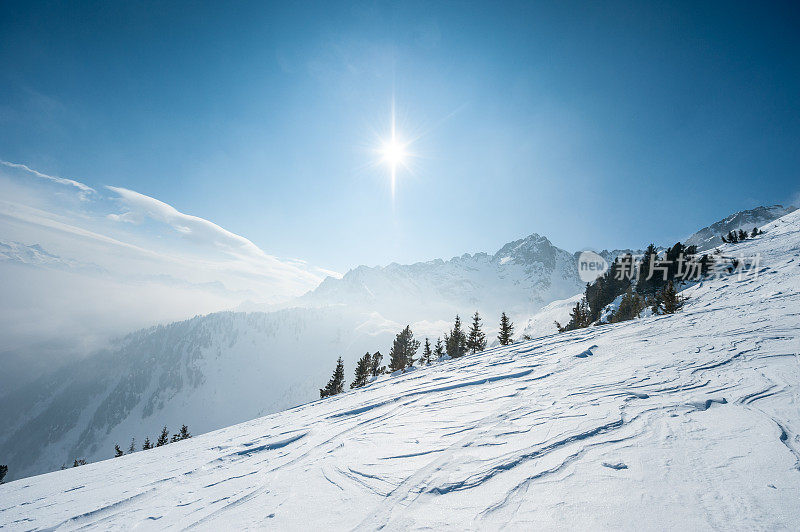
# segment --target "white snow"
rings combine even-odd
[[[768,234],[736,246],[736,252],[762,255],[760,275],[736,281],[734,275],[698,284],[683,293],[689,298],[679,315],[651,317],[549,336],[441,363],[396,377],[383,377],[367,387],[146,452],[0,485],[0,525],[12,530],[48,528],[157,529],[195,527],[203,529],[275,528],[280,529],[463,529],[511,527],[517,529],[800,529],[800,275],[800,214],[794,212],[768,225]]]

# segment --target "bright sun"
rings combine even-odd
[[[379,158],[376,162],[388,167],[389,173],[392,198],[394,201],[398,172],[404,170],[409,170],[409,162],[415,158],[415,155],[407,150],[412,142],[398,134],[396,120],[394,102],[392,102],[390,121],[390,127],[388,133],[376,147],[375,151]]]
[[[405,150],[405,146],[393,139],[384,143],[381,152],[384,162],[388,163],[393,169],[398,165],[402,163],[406,155]]]

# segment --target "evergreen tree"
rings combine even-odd
[[[142,447],[142,450],[147,450],[152,449],[153,446],[152,445],[149,439],[149,437],[146,437],[144,443]]]
[[[751,238],[753,238],[759,235],[759,232],[757,227],[754,227],[750,235]]]
[[[703,254],[699,262],[700,264],[700,272],[701,276],[705,276],[709,274],[713,268],[714,262],[713,257],[707,254]]]
[[[437,337],[437,341],[434,348],[433,355],[434,353],[434,358],[438,360],[439,359],[445,355],[444,345],[442,342],[441,338]]]
[[[336,367],[332,376],[325,388],[320,389],[320,398],[324,398],[338,394],[343,392],[345,379],[344,374],[344,366],[341,356],[338,358]]]
[[[355,377],[350,386],[351,389],[365,386],[370,373],[372,362],[372,357],[368,351],[364,356],[361,357],[357,363],[355,370]]]
[[[75,459],[72,467],[77,467],[81,466],[86,465],[87,462],[83,459]]]
[[[667,273],[666,280],[682,280],[683,277],[678,278],[678,270],[681,260],[684,264],[696,251],[696,246],[685,247],[682,243],[678,242],[666,251],[665,256],[665,265],[667,269]],[[665,281],[662,274],[658,280],[658,288],[664,287]],[[685,270],[682,274],[685,275]]]
[[[615,258],[609,269],[592,283],[587,283],[585,291],[585,297],[588,309],[586,323],[593,323],[600,318],[605,307],[625,292],[627,288],[631,285],[633,273],[625,264],[634,264],[634,258],[629,254],[624,256]],[[656,252],[654,246],[650,251]]]
[[[412,366],[415,360],[414,358],[420,345],[419,341],[414,339],[410,326],[407,325],[401,332],[397,334],[389,354],[390,358],[389,371],[394,372]]]
[[[652,296],[647,301],[646,299],[645,304],[650,306],[651,310],[654,315],[659,315],[661,312],[662,299],[661,298],[661,292],[658,292]]]
[[[4,479],[8,472],[8,466],[6,465],[0,465],[0,484],[4,484]]]
[[[426,336],[422,356],[420,360],[422,364],[429,365],[431,364],[433,357],[433,352],[428,338]]]
[[[121,449],[118,444],[115,444],[115,457],[119,457],[124,455],[124,453]]]
[[[473,317],[473,321],[470,328],[466,346],[469,351],[473,353],[479,352],[484,350],[486,346],[486,338],[485,334],[481,329],[481,319],[478,312],[476,311]]]
[[[673,314],[683,305],[683,299],[677,292],[671,280],[664,289],[661,294],[663,302],[663,309],[665,314]]]
[[[457,358],[462,356],[467,352],[466,341],[466,335],[461,328],[461,322],[460,317],[456,315],[453,329],[450,331],[449,335],[445,333],[445,343],[446,353],[452,358]]]
[[[739,241],[743,241],[747,239],[748,236],[746,232],[745,232],[741,229],[739,229],[738,232],[738,239]]]
[[[512,336],[514,327],[513,324],[504,312],[502,312],[500,322],[500,330],[498,336],[499,343],[504,346],[513,343]]]
[[[180,440],[180,437],[178,433],[174,433],[171,438],[170,443],[174,443]]]
[[[169,443],[169,433],[166,426],[164,426],[160,435],[156,442],[155,446],[158,447],[165,445]]]
[[[644,307],[644,302],[641,296],[629,288],[622,297],[619,307],[613,314],[611,318],[611,323],[616,323],[629,320],[636,318]]]
[[[180,439],[183,440],[188,439],[192,437],[190,433],[189,432],[187,424],[183,424],[181,428],[179,433],[180,435]]]
[[[570,314],[570,320],[565,327],[556,321],[555,324],[559,332],[564,332],[587,327],[592,323],[588,304],[585,297],[574,306]]]
[[[128,451],[128,455],[129,454],[136,452],[135,442],[135,438],[132,438],[131,441]]]
[[[636,290],[641,294],[651,294],[655,292],[655,287],[657,283],[658,271],[654,270],[653,276],[649,272],[654,268],[658,258],[656,246],[651,243],[647,247],[643,258],[639,266],[638,274],[638,278]]]
[[[385,366],[380,365],[382,361],[382,355],[380,351],[376,351],[372,356],[371,363],[370,372],[373,377],[376,377],[381,374],[385,372]]]

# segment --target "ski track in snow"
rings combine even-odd
[[[768,234],[735,247],[744,254],[761,252],[765,271],[757,278],[736,283],[733,277],[704,282],[683,292],[690,297],[682,313],[552,335],[381,379],[361,389],[149,451],[0,485],[0,526],[7,530],[100,528],[105,529],[223,528],[338,529],[612,528],[638,529],[799,529],[800,525],[800,280],[800,215],[793,213],[768,225]]]

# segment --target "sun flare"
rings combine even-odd
[[[385,142],[381,150],[383,161],[393,167],[403,163],[406,156],[405,147],[404,145],[395,139],[388,140],[390,141]]]
[[[411,150],[413,144],[417,140],[417,136],[409,136],[399,128],[393,99],[392,101],[389,122],[389,127],[383,131],[383,135],[377,135],[372,149],[375,156],[371,164],[384,168],[387,172],[389,179],[392,201],[394,202],[398,178],[402,174],[412,171],[417,154]]]

